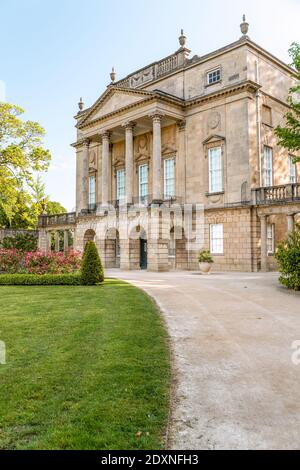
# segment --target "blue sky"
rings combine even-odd
[[[51,150],[53,158],[49,172],[43,176],[48,193],[53,200],[58,200],[70,211],[75,205],[75,154],[70,145],[75,139],[75,133],[73,116],[77,111],[78,100],[82,95],[87,107],[91,105],[105,89],[109,82],[109,74],[113,64],[116,69],[118,79],[139,68],[174,52],[178,47],[178,36],[182,27],[187,37],[187,46],[192,50],[192,54],[205,54],[236,40],[240,37],[239,25],[244,12],[250,24],[249,35],[253,40],[288,63],[287,49],[294,40],[300,41],[300,0],[184,0],[113,0],[0,0],[0,16],[1,20],[0,39],[1,46],[0,73],[0,99],[22,106],[26,111],[26,117],[40,122],[46,130],[45,146]]]

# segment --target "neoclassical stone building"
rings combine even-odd
[[[279,241],[287,237],[300,213],[300,198],[299,169],[293,162],[293,155],[278,146],[274,130],[287,111],[286,96],[296,77],[295,71],[248,38],[248,25],[244,19],[241,25],[242,37],[234,43],[203,56],[191,56],[183,31],[179,39],[180,47],[175,53],[143,68],[118,81],[113,69],[110,85],[91,107],[85,109],[81,99],[76,117],[77,141],[72,145],[76,151],[76,212],[59,216],[41,216],[40,221],[40,249],[47,250],[50,246],[50,235],[56,231],[56,249],[59,249],[58,231],[64,231],[65,249],[68,241],[68,231],[73,230],[75,248],[82,250],[87,240],[94,239],[106,267],[119,267],[126,269],[146,268],[161,271],[177,268],[184,269],[196,269],[199,247],[210,249],[217,269],[251,271],[275,269],[274,252]],[[186,206],[191,221],[186,224],[180,214]]]

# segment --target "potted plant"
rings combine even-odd
[[[209,250],[202,250],[199,252],[198,259],[200,271],[200,272],[204,274],[209,274],[211,270],[213,262],[214,262]]]

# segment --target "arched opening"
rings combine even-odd
[[[105,264],[106,268],[119,268],[120,266],[120,245],[119,234],[118,230],[117,230],[113,228],[108,230],[107,229],[105,240]]]
[[[168,257],[169,263],[169,269],[188,269],[188,260],[187,241],[184,233],[184,229],[181,227],[175,227],[173,226],[170,231],[169,246],[169,253]]]
[[[147,269],[148,263],[148,252],[147,235],[145,230],[139,225],[132,229],[130,236],[130,247],[129,252],[130,259],[131,269]]]
[[[90,229],[89,229],[85,232],[83,242],[83,247],[84,249],[87,243],[87,242],[91,241],[95,241],[95,238],[96,234],[94,230]]]

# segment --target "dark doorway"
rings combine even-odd
[[[140,239],[140,268],[143,269],[147,269],[147,240],[143,239]]]

